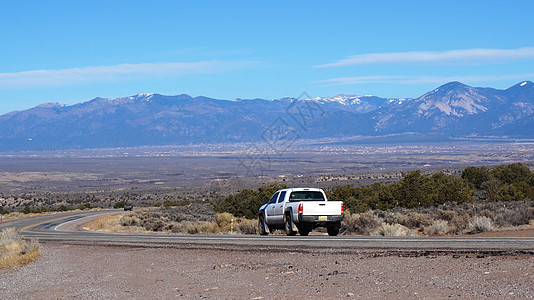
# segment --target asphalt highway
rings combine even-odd
[[[513,253],[527,253],[534,254],[534,238],[522,237],[498,238],[464,237],[388,237],[344,236],[332,237],[323,235],[297,236],[271,235],[267,236],[251,235],[176,235],[156,234],[102,233],[73,230],[69,223],[82,223],[86,219],[102,214],[119,213],[119,210],[106,210],[102,211],[73,212],[0,222],[0,230],[7,227],[15,227],[22,231],[23,236],[27,238],[37,238],[41,241],[80,244],[92,244],[124,246],[164,247],[219,249],[236,250],[277,251],[318,251],[341,252],[389,251],[410,252],[448,252]]]

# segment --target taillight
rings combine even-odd
[[[345,204],[341,203],[341,212],[344,213],[344,205]]]
[[[298,207],[298,213],[301,214],[303,213],[303,205],[301,202]]]

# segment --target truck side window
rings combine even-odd
[[[271,199],[270,198],[269,204],[276,203],[279,193],[275,193]]]
[[[286,193],[286,191],[283,191],[283,193],[282,191],[278,200],[278,203],[280,203],[284,201]]]

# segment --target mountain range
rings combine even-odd
[[[342,95],[302,99],[286,98],[272,100],[256,99],[223,100],[185,95],[169,96],[151,93],[111,99],[99,98],[73,105],[63,105],[56,103],[46,103],[27,110],[11,112],[0,116],[0,151],[71,149],[129,147],[152,145],[178,145],[266,141],[266,131],[276,126],[301,138],[311,139],[326,138],[350,138],[358,136],[378,137],[393,136],[417,136],[422,140],[447,140],[451,138],[478,137],[499,137],[529,139],[534,138],[534,84],[529,81],[524,81],[506,89],[473,87],[457,82],[447,83],[417,98],[410,99],[384,98],[373,96]],[[311,109],[307,119],[299,120],[298,113],[305,108]]]

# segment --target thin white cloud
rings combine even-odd
[[[318,81],[315,83],[322,83],[328,86],[352,85],[367,84],[385,83],[390,84],[442,84],[447,82],[456,81],[467,83],[473,83],[488,82],[504,80],[527,80],[534,77],[534,73],[529,73],[527,74],[516,74],[496,76],[479,76],[475,75],[471,76],[368,76],[344,77],[329,79]]]
[[[467,49],[436,52],[421,51],[413,52],[377,53],[354,55],[347,58],[330,63],[314,66],[319,68],[364,65],[402,64],[465,64],[502,63],[512,61],[530,60],[534,59],[534,47],[525,47],[527,48],[509,49]]]
[[[108,66],[90,66],[79,68],[73,68],[54,70],[36,70],[11,73],[0,73],[0,89],[9,89],[28,88],[52,86],[62,86],[92,82],[96,82],[122,80],[160,76],[177,76],[190,74],[207,73],[215,73],[243,67],[249,65],[251,62],[237,61],[201,61],[199,62],[148,63],[134,64],[123,64]]]

